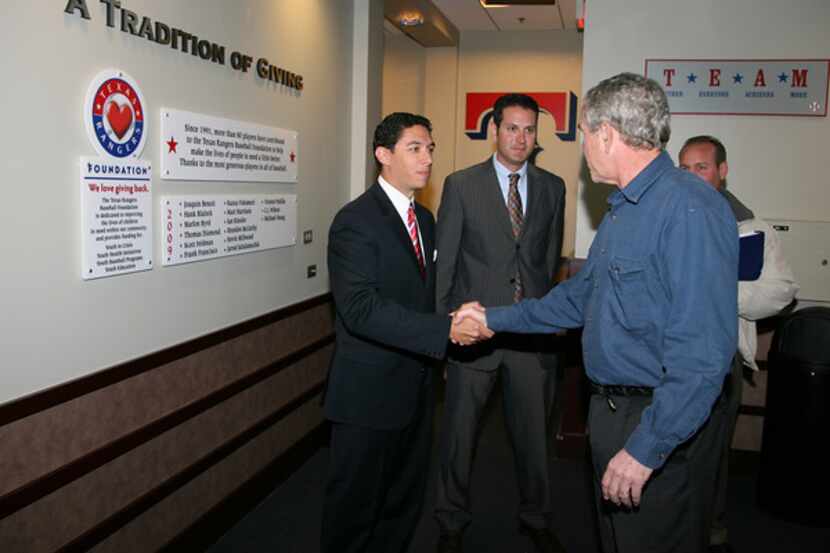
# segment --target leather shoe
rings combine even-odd
[[[555,535],[547,528],[534,528],[524,525],[520,525],[520,532],[528,536],[534,545],[535,549],[538,553],[567,553],[564,547],[559,541]]]
[[[720,544],[710,545],[708,549],[708,553],[734,553],[734,549],[732,547],[729,543],[722,543]]]
[[[462,533],[449,531],[447,532],[442,532],[439,538],[436,550],[437,553],[462,553]]]

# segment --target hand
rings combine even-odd
[[[493,336],[493,332],[483,325],[476,319],[468,317],[460,320],[453,318],[450,331],[450,339],[455,344],[464,346],[473,344],[484,339],[488,339]]]
[[[641,500],[642,490],[646,482],[654,470],[641,464],[626,451],[622,448],[609,462],[602,479],[602,487],[603,499],[611,501],[618,506],[622,504],[629,508],[639,506]]]
[[[477,321],[483,326],[487,327],[486,310],[478,301],[464,303],[462,306],[452,313],[454,323],[462,321],[468,318],[471,318]]]

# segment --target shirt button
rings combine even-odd
[[[600,251],[601,254],[605,254],[606,253],[606,249],[604,248],[603,247]]]
[[[612,214],[612,220],[616,220],[617,216],[616,214]]]

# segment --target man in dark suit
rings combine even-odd
[[[325,416],[332,422],[329,473],[325,494],[321,542],[323,553],[405,553],[421,512],[431,440],[432,414],[432,360],[443,358],[448,339],[463,345],[481,337],[479,325],[451,325],[450,317],[435,314],[434,221],[430,212],[413,201],[415,191],[425,187],[431,172],[433,145],[430,122],[422,116],[396,112],[386,117],[374,132],[374,151],[380,170],[378,182],[338,212],[330,228],[328,257],[331,284],[336,310],[336,346],[329,374],[325,402]]]
[[[539,107],[529,95],[509,94],[496,100],[491,131],[496,135],[496,153],[486,161],[449,175],[445,181],[437,225],[437,311],[447,314],[469,300],[480,298],[485,305],[497,305],[545,295],[553,285],[560,257],[564,213],[565,187],[561,178],[527,162],[535,146]],[[556,358],[540,352],[540,337],[509,335],[474,346],[451,351],[447,369],[446,405],[443,416],[437,502],[434,513],[442,531],[437,550],[442,553],[461,551],[461,534],[471,521],[469,490],[475,443],[482,411],[500,372],[507,425],[514,448],[520,499],[519,511],[520,529],[530,536],[538,552],[565,551],[548,527],[552,507],[548,465],[549,414],[552,405]]]

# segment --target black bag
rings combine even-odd
[[[830,307],[812,307],[793,312],[780,323],[775,331],[768,359],[769,368],[758,487],[758,501],[763,509],[786,520],[815,526],[830,527],[830,480],[827,476],[829,463],[825,454],[830,440]]]

